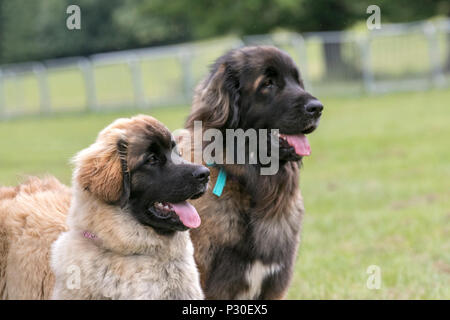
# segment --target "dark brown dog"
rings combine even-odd
[[[231,164],[217,165],[211,168],[211,185],[205,196],[193,202],[202,219],[202,227],[190,231],[195,248],[195,256],[201,275],[201,281],[206,297],[210,299],[279,299],[284,297],[292,276],[293,266],[298,248],[301,219],[304,211],[302,198],[298,187],[300,159],[311,152],[305,134],[316,130],[323,107],[321,103],[306,91],[297,68],[291,58],[285,53],[273,47],[247,47],[230,51],[216,61],[206,79],[200,83],[196,90],[191,114],[186,123],[186,128],[193,131],[194,121],[202,121],[203,129],[216,128],[222,131],[226,129],[280,129],[279,172],[274,175],[260,175],[261,164]],[[211,193],[220,169],[227,173],[227,182],[220,197]]]

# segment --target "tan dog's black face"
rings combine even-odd
[[[195,209],[186,200],[200,197],[206,190],[209,179],[209,170],[205,167],[184,161],[177,152],[175,143],[172,136],[165,126],[155,119],[147,116],[139,116],[129,119],[119,119],[100,133],[96,143],[87,150],[93,157],[82,157],[83,152],[78,156],[77,163],[81,165],[77,173],[77,179],[79,184],[108,203],[119,205],[126,211],[133,215],[141,224],[152,227],[161,234],[166,234],[198,227],[200,223],[200,219]]]
[[[147,132],[137,142],[128,145],[128,159],[133,159],[132,164],[129,168],[129,185],[130,189],[128,199],[122,197],[122,206],[126,202],[131,212],[140,223],[150,226],[163,233],[174,231],[181,231],[191,228],[196,228],[200,223],[200,219],[194,208],[184,200],[198,198],[205,192],[209,178],[209,171],[206,167],[189,163],[183,160],[176,149],[176,145],[171,135],[166,132],[159,131],[153,132],[149,127]]]

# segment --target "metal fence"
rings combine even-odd
[[[404,24],[382,25],[382,29],[369,32],[320,32],[303,34],[291,33],[280,33],[239,38],[228,38],[212,41],[99,54],[86,57],[78,57],[0,66],[0,119],[7,119],[15,116],[73,111],[97,110],[110,110],[116,108],[130,108],[145,109],[158,106],[190,104],[195,84],[207,73],[208,67],[216,58],[228,50],[245,45],[266,44],[274,45],[288,52],[298,64],[308,89],[317,95],[342,95],[407,90],[421,90],[433,87],[447,86],[450,82],[450,19],[434,22],[419,22]]]

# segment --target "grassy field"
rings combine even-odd
[[[348,298],[363,299],[450,299],[450,90],[346,98],[324,98],[325,110],[321,126],[309,138],[313,154],[305,160],[301,176],[301,186],[307,212],[304,221],[301,246],[289,295],[290,299]],[[117,117],[130,115],[136,112],[101,114],[76,114],[47,118],[32,118],[0,122],[0,184],[13,185],[20,181],[23,174],[53,174],[66,183],[70,183],[71,167],[67,161],[78,151],[93,142],[98,131]],[[182,127],[189,108],[182,106],[172,108],[151,110],[147,112],[164,122],[172,130]],[[370,265],[380,266],[382,281],[380,290],[370,290],[365,286],[369,275],[365,272]]]

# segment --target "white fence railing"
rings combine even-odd
[[[317,95],[369,93],[404,90],[422,90],[427,88],[448,86],[450,80],[450,20],[385,25],[379,30],[364,33],[348,32],[324,32],[300,34],[292,33],[283,33],[235,38],[228,38],[212,41],[98,54],[87,57],[76,57],[0,66],[0,119],[29,114],[45,114],[58,112],[91,110],[95,111],[117,108],[133,108],[144,109],[156,106],[190,104],[194,85],[207,73],[208,67],[216,58],[228,50],[245,45],[262,44],[274,45],[290,53],[301,69],[307,88]]]

